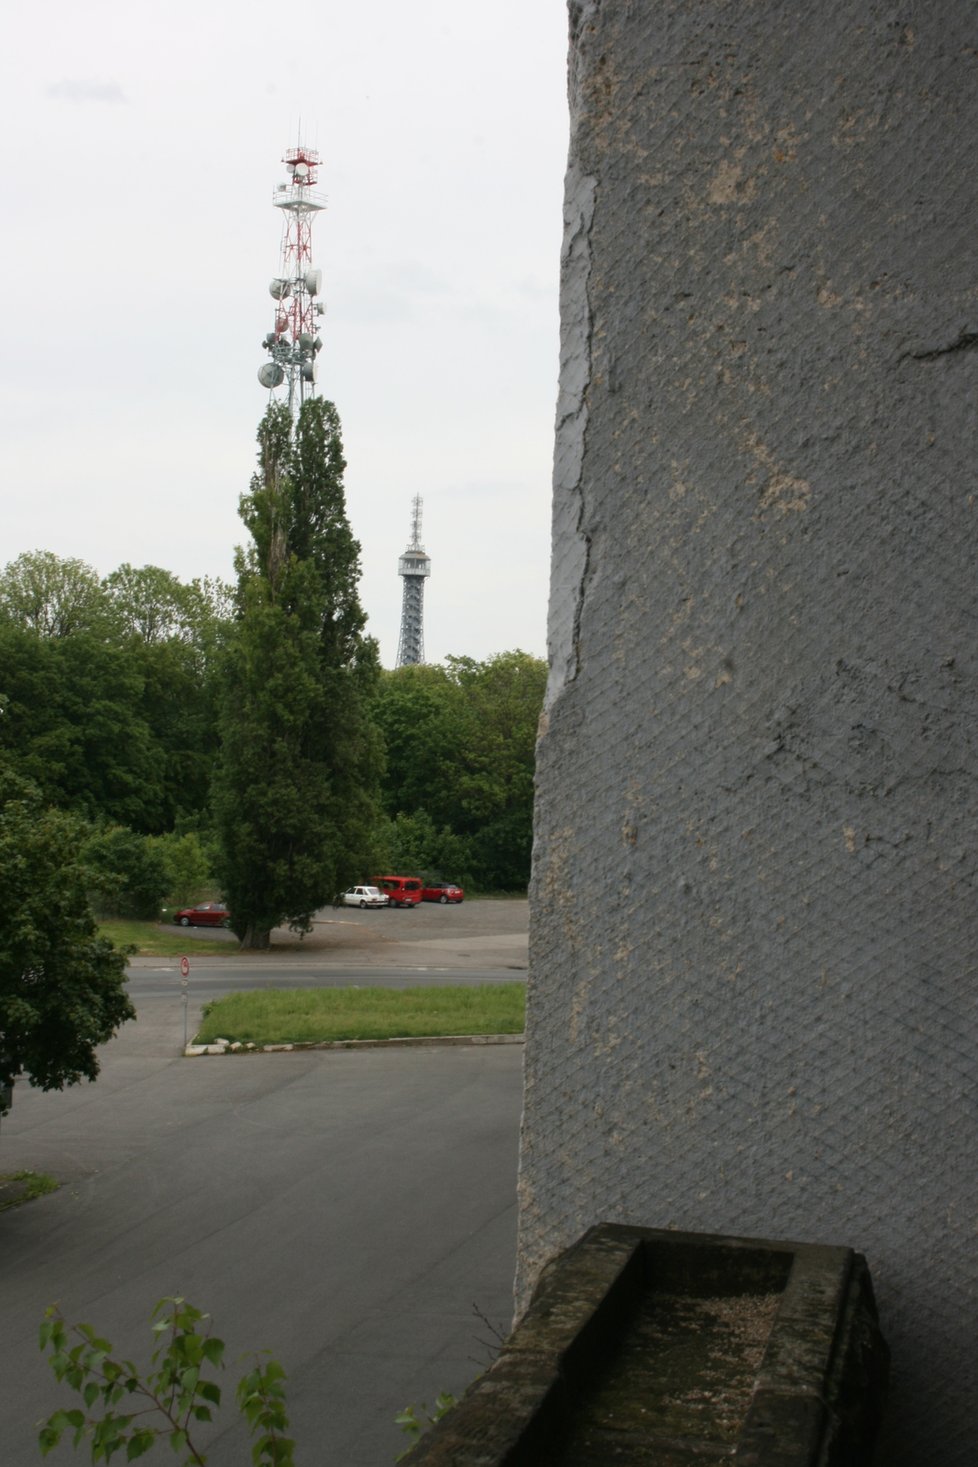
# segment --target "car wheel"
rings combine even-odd
[[[358,903],[361,909],[365,909],[366,905],[366,901],[362,900]]]
[[[447,896],[442,894],[439,899],[440,904],[446,904],[448,900]]]
[[[180,917],[180,925],[186,927],[190,925],[190,920],[187,916]]]
[[[230,929],[230,921],[227,917],[221,921],[221,927],[225,929]]]

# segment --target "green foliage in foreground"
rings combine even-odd
[[[130,1361],[114,1358],[111,1345],[86,1324],[68,1326],[57,1307],[49,1307],[40,1328],[40,1349],[50,1351],[49,1363],[57,1379],[66,1383],[82,1397],[85,1409],[57,1410],[42,1426],[38,1437],[42,1455],[47,1455],[69,1432],[75,1449],[88,1442],[91,1463],[109,1462],[118,1451],[130,1462],[148,1453],[160,1441],[166,1441],[184,1467],[206,1467],[207,1458],[189,1434],[202,1423],[210,1423],[221,1403],[221,1388],[205,1373],[222,1367],[225,1343],[210,1333],[209,1317],[179,1297],[162,1299],[152,1313],[152,1329],[158,1343],[151,1356],[152,1367],[142,1372]],[[251,1454],[254,1467],[294,1467],[294,1442],[285,1435],[288,1429],[284,1391],[285,1372],[275,1360],[258,1357],[235,1390],[238,1408],[256,1441]]]
[[[240,1044],[307,1043],[360,1039],[523,1033],[526,985],[519,982],[462,987],[352,988],[256,991],[229,995],[206,1006],[196,1042],[209,1043],[221,1037]]]
[[[425,1402],[420,1403],[420,1417],[417,1409],[413,1404],[409,1405],[395,1417],[395,1422],[410,1439],[410,1445],[395,1460],[401,1462],[411,1451],[421,1436],[429,1427],[442,1419],[457,1404],[456,1399],[451,1393],[443,1392],[437,1396],[433,1410],[429,1410]]]
[[[99,1071],[98,1050],[135,1012],[125,990],[126,955],[98,933],[87,902],[87,872],[76,857],[85,829],[72,815],[46,808],[37,789],[0,766],[0,1075],[0,1081],[25,1069],[33,1086],[46,1090],[61,1089],[85,1079],[94,1080]]]

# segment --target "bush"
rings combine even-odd
[[[438,829],[425,810],[410,813],[401,812],[386,823],[385,842],[389,870],[420,874],[437,879],[452,879],[467,889],[473,886],[471,870],[471,843],[468,838],[457,835],[448,828]]]
[[[168,904],[179,908],[193,905],[210,892],[215,880],[210,856],[197,832],[190,832],[180,835],[172,832],[152,839],[151,844],[163,859],[166,875],[165,892]]]
[[[165,858],[153,838],[140,835],[124,826],[110,826],[95,830],[82,849],[82,859],[89,876],[92,904],[98,914],[149,920],[158,919],[163,898],[166,893],[169,879]]]

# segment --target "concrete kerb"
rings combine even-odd
[[[388,1039],[373,1039],[312,1042],[298,1042],[263,1045],[219,1040],[211,1044],[201,1045],[188,1044],[183,1051],[184,1057],[193,1058],[214,1055],[274,1053],[326,1050],[349,1050],[403,1047],[429,1047],[519,1044],[524,1043],[524,1034],[515,1034],[400,1037]]]

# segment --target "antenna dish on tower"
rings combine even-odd
[[[270,390],[280,385],[284,380],[285,373],[283,368],[278,362],[270,361],[260,367],[257,374],[258,379],[262,386]]]
[[[323,273],[312,264],[312,227],[316,214],[325,208],[325,198],[314,190],[319,162],[318,152],[300,145],[287,150],[284,158],[289,182],[278,184],[273,193],[273,205],[282,212],[283,226],[280,273],[270,282],[269,291],[276,304],[273,329],[262,342],[270,358],[257,373],[261,385],[270,390],[286,383],[288,407],[294,418],[304,398],[314,392],[317,375],[315,356],[322,344],[315,330],[325,307],[320,299]]]

